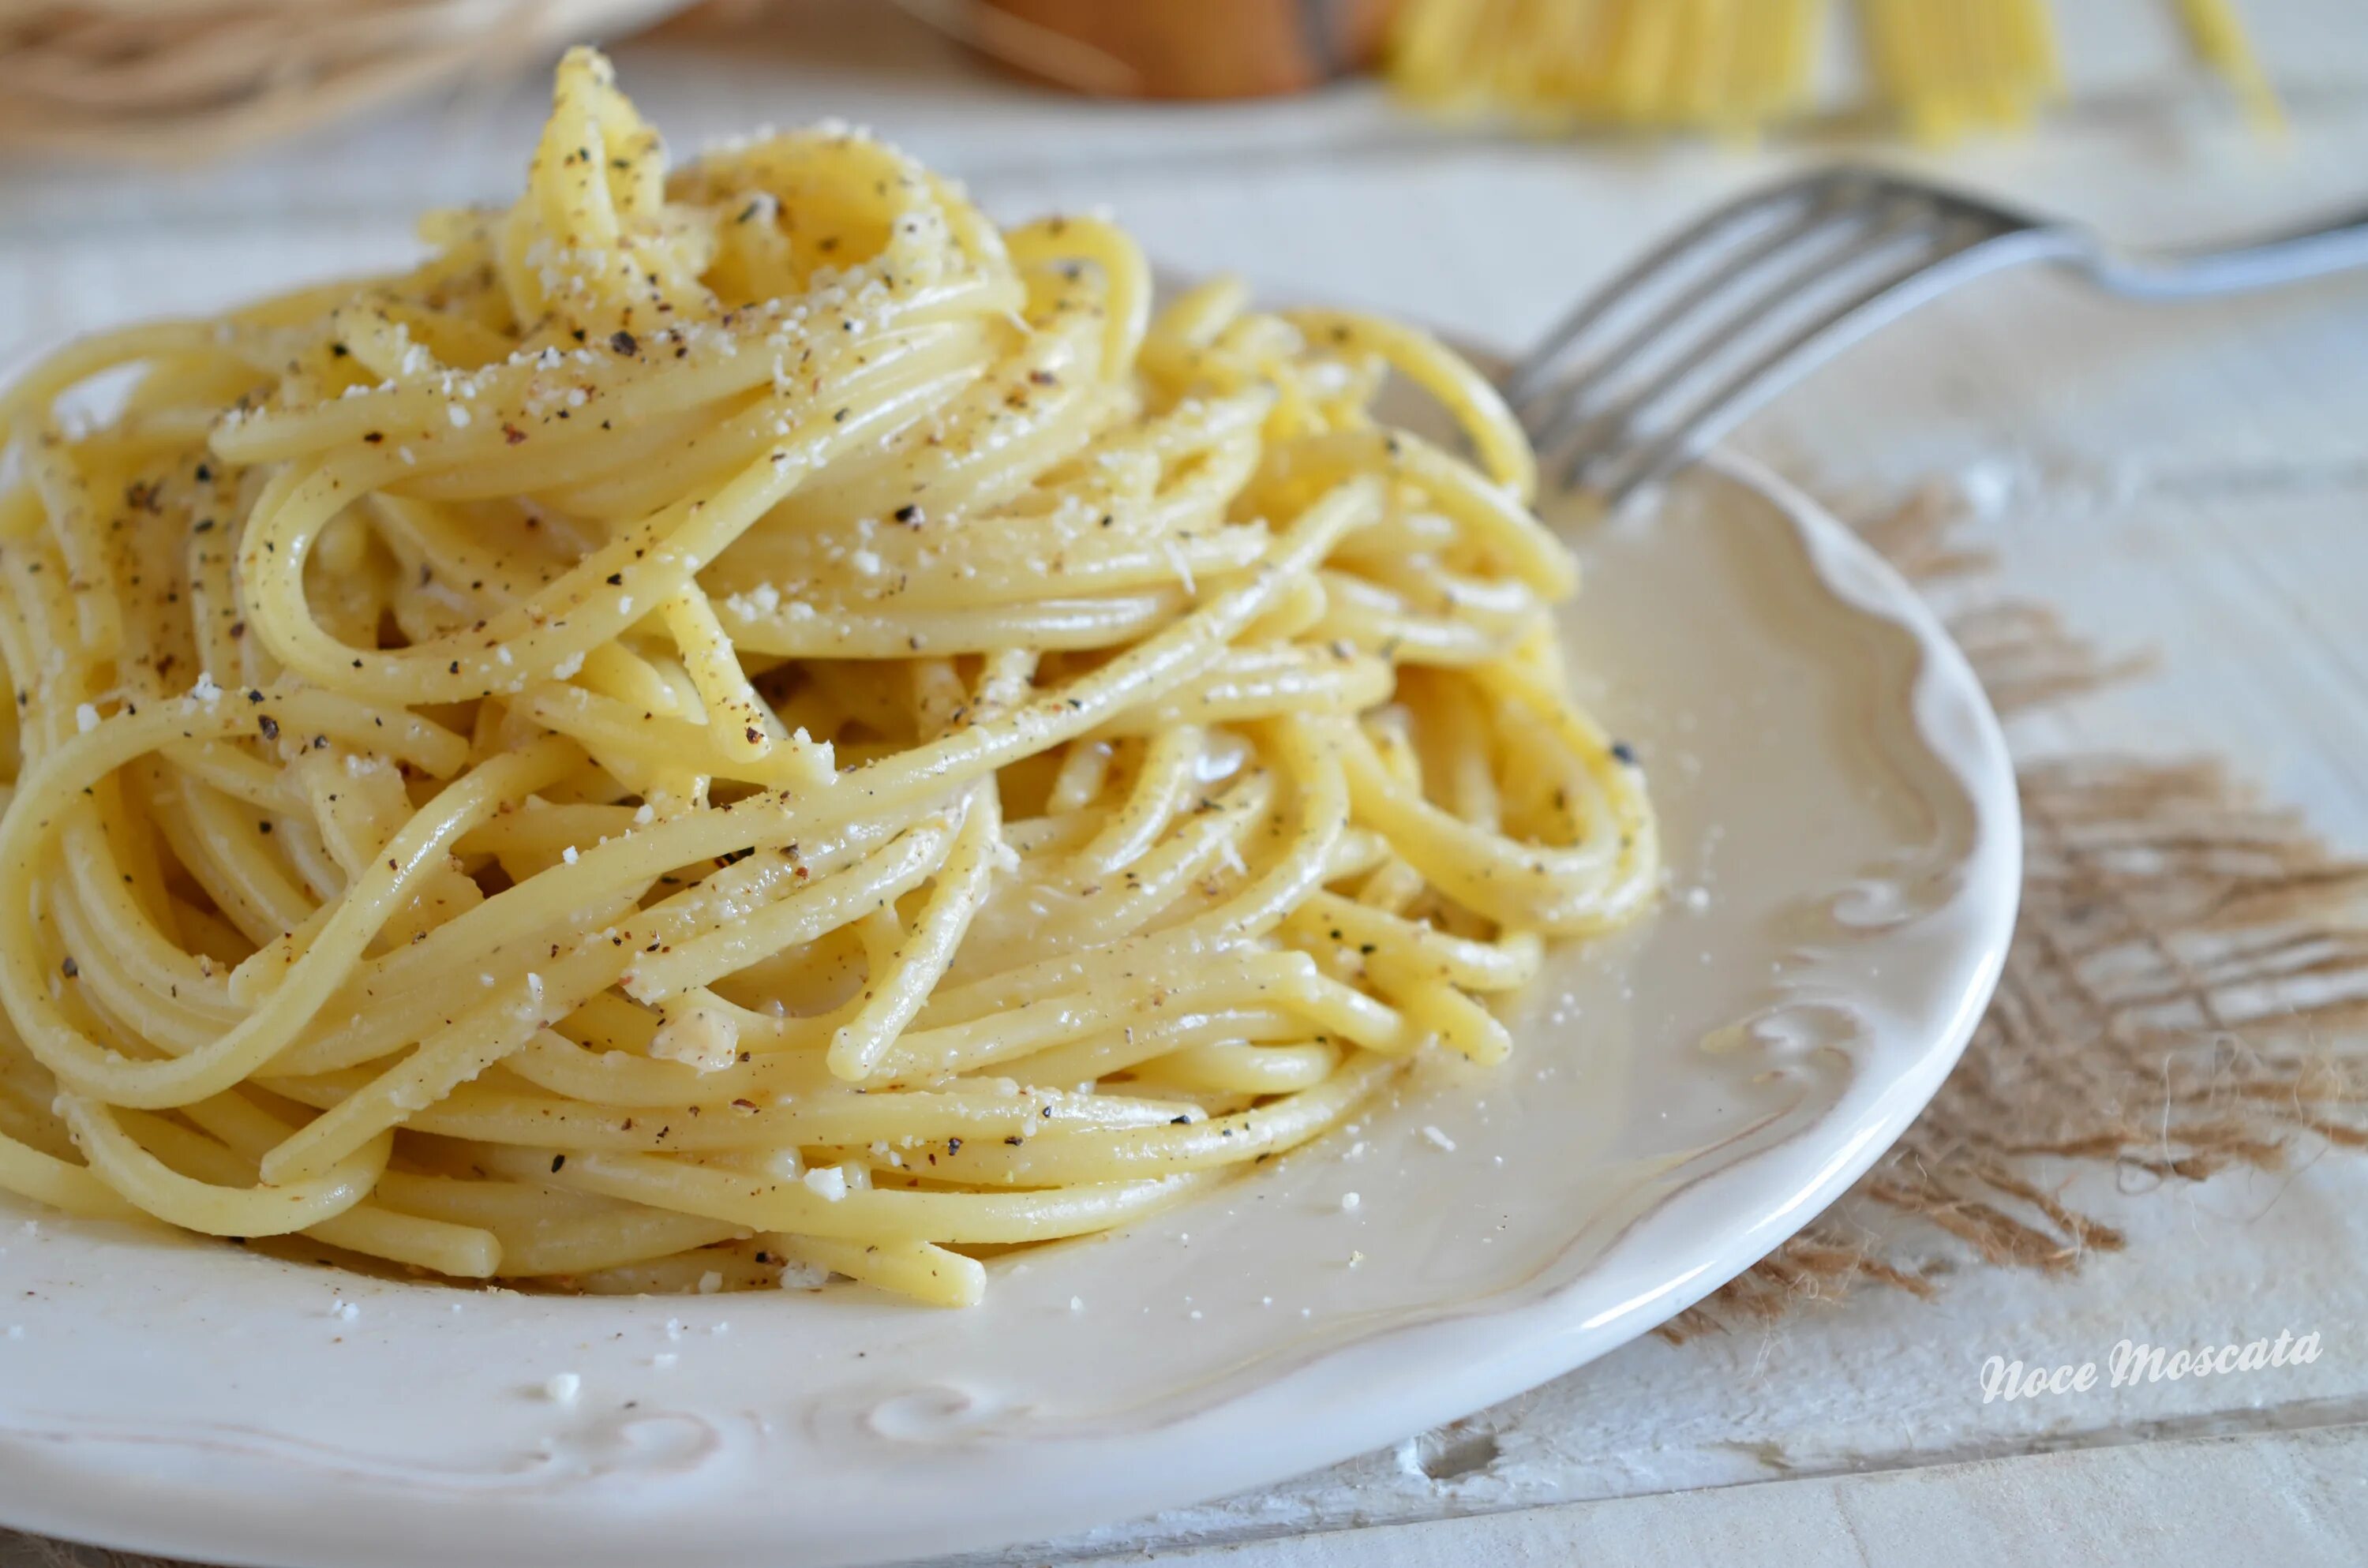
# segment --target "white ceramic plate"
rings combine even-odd
[[[378,1282],[128,1228],[63,1222],[0,1203],[0,1519],[22,1528],[205,1560],[331,1568],[471,1562],[558,1565],[874,1562],[1041,1537],[1276,1480],[1460,1416],[1579,1365],[1673,1315],[1768,1252],[1839,1194],[1906,1127],[1957,1058],[1998,971],[2015,907],[2020,846],[2013,779],[1996,724],[1967,666],[1910,591],[1840,527],[1761,472],[1730,460],[1686,479],[1656,516],[1584,533],[1589,581],[1567,623],[1579,687],[1645,759],[1665,824],[1672,895],[1639,929],[1554,957],[1516,1025],[1518,1055],[1494,1073],[1436,1065],[1357,1127],[1133,1232],[996,1264],[985,1306],[946,1313],[858,1291],[641,1300],[557,1299]],[[571,1371],[582,1393],[564,1406],[539,1391]]]

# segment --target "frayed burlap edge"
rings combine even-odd
[[[2368,1016],[2368,864],[2339,858],[2294,812],[2268,808],[2216,761],[2085,756],[2025,762],[2018,769],[2027,850],[2021,913],[1997,996],[1957,1067],[1926,1111],[1851,1190],[1792,1241],[1660,1332],[1674,1341],[1718,1329],[1767,1325],[1872,1283],[1929,1297],[1945,1274],[1971,1263],[2069,1272],[2089,1254],[2123,1248],[2122,1233],[2061,1199],[2068,1162],[2112,1164],[2144,1185],[2198,1180],[2233,1165],[2279,1169],[2310,1150],[2368,1145],[2368,1046],[2344,1033]],[[2145,660],[2106,658],[2067,631],[2047,608],[1986,595],[1987,557],[1958,546],[1958,507],[1937,487],[1861,525],[1861,533],[1935,601],[2003,717],[2031,713],[2143,673]]]

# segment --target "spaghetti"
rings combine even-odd
[[[1827,47],[1828,0],[1406,0],[1390,31],[1387,73],[1408,98],[1452,116],[1496,115],[1543,131],[1586,126],[1704,131],[1742,137],[1802,118],[1815,107],[1816,77]],[[2054,7],[2043,0],[1858,0],[1853,9],[1873,104],[1919,140],[1941,144],[1973,133],[2023,128],[2066,91]],[[2232,0],[2172,0],[2177,21],[2196,58],[2236,88],[2257,124],[2280,124],[2278,103]]]
[[[18,764],[0,834],[0,1187],[83,1215],[148,1216],[213,1236],[290,1236],[382,1266],[598,1291],[714,1289],[845,1275],[938,1303],[977,1301],[988,1249],[1119,1226],[1325,1131],[1429,1043],[1493,1062],[1511,1043],[1484,1001],[1529,979],[1546,938],[1601,931],[1644,908],[1656,882],[1654,825],[1634,762],[1567,699],[1549,609],[1575,586],[1572,562],[1529,513],[1530,452],[1486,382],[1422,334],[1347,313],[1255,313],[1231,281],[1154,307],[1144,259],[1107,222],[1059,218],[999,233],[950,185],[882,145],[832,128],[757,141],[674,170],[594,52],[568,55],[523,199],[508,210],[431,216],[432,259],[404,276],[305,290],[211,320],[133,327],[66,348],[0,401],[17,479],[0,497],[0,648],[17,696],[6,741]],[[1374,422],[1368,403],[1392,371],[1424,388],[1460,420],[1478,462]],[[60,401],[110,372],[130,386],[107,424],[69,429]]]

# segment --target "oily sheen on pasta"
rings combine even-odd
[[[1655,834],[1637,771],[1566,696],[1549,608],[1574,590],[1573,562],[1530,514],[1531,455],[1488,385],[1423,334],[1353,314],[1251,312],[1237,284],[1211,282],[1156,311],[1144,257],[1106,221],[1059,218],[999,232],[951,186],[882,144],[831,127],[755,141],[673,170],[596,53],[573,53],[516,206],[430,216],[417,269],[82,341],[0,400],[13,476],[0,502],[0,645],[14,688],[13,784],[0,837],[0,1186],[77,1214],[131,1218],[435,1274],[618,1292],[857,1279],[940,1304],[977,1301],[986,1251],[1117,1227],[1317,1136],[1425,1048],[1495,1062],[1510,1045],[1487,1000],[1528,981],[1548,939],[1584,937],[1634,916],[1656,887]],[[1474,458],[1381,426],[1368,404],[1393,371],[1452,411]],[[107,422],[77,428],[75,406],[106,392]]]

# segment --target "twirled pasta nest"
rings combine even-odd
[[[1212,282],[1155,312],[1143,257],[1108,222],[1059,218],[998,233],[955,188],[879,142],[827,127],[718,152],[673,173],[598,55],[572,53],[518,204],[428,219],[432,259],[404,276],[310,289],[209,320],[140,326],[69,347],[0,402],[20,479],[0,500],[0,646],[17,689],[17,785],[0,831],[0,1185],[53,1204],[435,1271],[613,1291],[813,1281],[831,1271],[941,1303],[978,1299],[985,1249],[1119,1225],[1325,1131],[1433,1042],[1486,1063],[1511,1048],[1485,999],[1525,983],[1547,938],[1582,937],[1635,915],[1656,882],[1653,822],[1634,765],[1567,698],[1551,610],[1576,585],[1572,561],[1530,514],[1531,456],[1487,383],[1419,332],[1350,314],[1251,312],[1237,284]],[[1368,405],[1392,370],[1424,387],[1462,423],[1478,463],[1375,423]],[[125,366],[137,372],[106,424],[68,431],[59,400]]]

